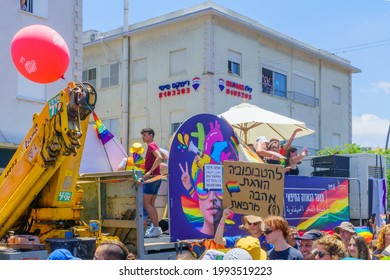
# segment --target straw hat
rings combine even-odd
[[[144,148],[143,148],[141,143],[137,142],[135,142],[132,146],[129,151],[131,152],[129,153],[136,153],[140,155],[144,152]]]
[[[254,223],[260,223],[260,226],[261,230],[265,230],[264,229],[263,219],[261,217],[253,215],[245,215],[247,216],[243,216],[241,220],[242,220],[242,225],[239,226],[240,230],[241,229],[247,230],[249,226],[248,222],[249,223],[253,224]]]

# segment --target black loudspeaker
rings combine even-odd
[[[312,167],[314,167],[314,171],[310,174],[313,176],[337,177],[349,177],[350,172],[349,157],[345,156],[335,155],[325,156],[313,158],[311,162]]]
[[[344,156],[332,155],[328,156],[316,157],[311,160],[311,163],[312,167],[317,168],[323,168],[334,169],[349,170],[350,166],[349,165],[349,157]]]
[[[322,170],[318,171],[315,171],[311,173],[311,176],[316,176],[333,177],[349,177],[349,170]]]

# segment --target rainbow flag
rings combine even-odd
[[[345,220],[343,217],[349,217],[348,190],[348,180],[339,183],[339,185],[333,189],[323,191],[323,195],[327,198],[325,201],[314,201],[309,204],[304,213],[301,220],[301,223],[298,224],[297,229],[305,231],[312,229],[327,230],[332,229],[338,225]],[[323,211],[318,212],[316,215],[312,216],[310,209],[323,209]]]
[[[237,182],[238,181],[227,181],[225,185],[231,197],[232,197],[232,193],[239,193],[240,191],[240,187]]]
[[[107,143],[109,141],[114,138],[114,135],[107,129],[103,123],[99,118],[95,112],[94,110],[93,112],[93,116],[95,123],[95,128],[97,131],[99,139],[102,141],[103,145]]]
[[[366,242],[368,243],[372,241],[373,235],[367,226],[364,226],[360,227],[355,227],[355,232],[359,235],[365,238]]]

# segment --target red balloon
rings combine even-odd
[[[50,27],[42,25],[32,25],[21,29],[17,32],[12,40],[11,47],[11,53],[14,64],[20,73],[29,80],[39,83],[50,83],[56,81],[64,75],[68,67],[70,59],[69,49],[63,37]]]

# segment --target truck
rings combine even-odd
[[[83,192],[77,183],[79,167],[84,145],[86,131],[90,115],[94,109],[97,99],[97,92],[91,84],[85,83],[70,82],[67,86],[47,102],[41,112],[33,115],[31,128],[19,146],[0,177],[0,233],[1,245],[11,248],[27,250],[28,247],[37,250],[47,247],[46,241],[69,237],[80,237],[91,238],[93,243],[102,235],[97,221],[85,222],[81,220],[81,213],[83,209],[81,202]]]
[[[40,114],[34,114],[31,128],[4,169],[0,177],[0,259],[46,259],[51,251],[58,248],[65,248],[70,250],[72,254],[82,259],[92,259],[97,245],[104,239],[114,239],[122,241],[132,252],[136,253],[139,259],[175,259],[178,243],[169,241],[169,236],[164,234],[163,238],[144,240],[144,234],[142,194],[142,185],[133,171],[116,171],[104,173],[80,173],[80,166],[86,142],[90,116],[93,112],[97,101],[97,94],[92,84],[71,82],[67,86],[46,103]],[[157,199],[162,209],[167,204],[167,183],[165,179]]]

